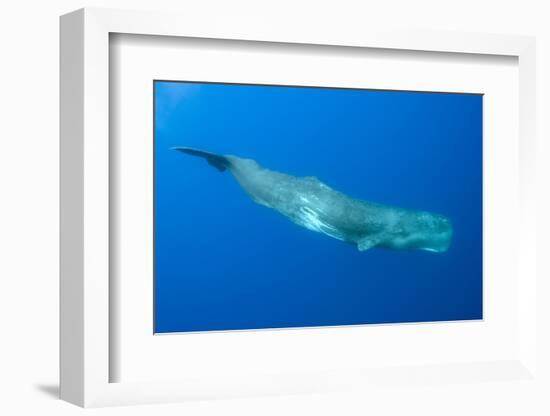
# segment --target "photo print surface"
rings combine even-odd
[[[482,95],[474,94],[169,81],[154,81],[154,333],[164,333],[467,320],[482,320],[482,141]]]

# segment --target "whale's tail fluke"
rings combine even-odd
[[[226,170],[229,166],[230,162],[226,156],[220,155],[187,147],[173,147],[172,149],[195,156],[203,158],[212,166],[222,172]]]

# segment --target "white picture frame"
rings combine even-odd
[[[61,17],[61,358],[61,398],[84,407],[188,400],[195,398],[248,396],[252,395],[328,391],[358,384],[410,377],[410,372],[397,377],[396,369],[380,369],[365,375],[346,372],[333,373],[321,379],[316,375],[297,377],[293,374],[242,380],[236,386],[229,374],[203,380],[140,382],[111,382],[109,367],[116,358],[110,348],[110,282],[109,238],[110,234],[110,171],[113,167],[109,152],[109,35],[115,33],[180,37],[290,43],[342,47],[375,48],[462,54],[504,55],[518,58],[519,69],[519,190],[520,207],[519,240],[517,247],[519,284],[517,302],[518,306],[519,352],[516,359],[500,363],[495,369],[517,375],[518,381],[536,378],[536,262],[534,177],[535,109],[535,42],[532,37],[455,33],[352,31],[304,31],[299,28],[282,28],[244,18],[241,22],[219,20],[197,21],[192,16],[102,9],[82,9]],[[489,368],[496,363],[486,362],[472,364],[431,366],[418,372],[420,378],[428,379],[446,367],[466,381],[477,382],[467,368]]]

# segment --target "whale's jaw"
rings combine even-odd
[[[450,233],[446,233],[441,235],[433,236],[430,244],[419,248],[421,250],[437,253],[443,253],[448,251],[452,237],[452,232]]]

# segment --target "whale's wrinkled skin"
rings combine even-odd
[[[186,147],[177,147],[173,149],[195,156],[202,157],[211,165],[221,171],[229,170],[241,186],[255,202],[275,210],[288,218],[293,222],[306,228],[352,244],[356,244],[361,252],[375,247],[391,249],[417,249],[435,252],[445,252],[449,248],[453,232],[451,222],[445,216],[422,211],[417,211],[382,205],[353,198],[331,188],[315,177],[297,177],[263,168],[256,161],[229,155],[223,156]]]

